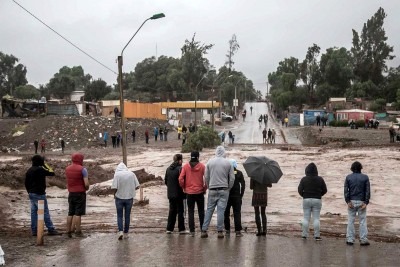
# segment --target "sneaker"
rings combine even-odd
[[[194,237],[195,236],[195,232],[190,232],[190,236]]]
[[[225,233],[226,235],[230,235],[230,230],[226,230]]]
[[[224,238],[224,236],[223,231],[218,231],[218,236],[216,237],[220,238]]]
[[[118,236],[118,240],[122,240],[123,238],[123,232],[121,231],[119,231],[117,235]]]
[[[369,241],[363,241],[365,242],[361,242],[360,245],[363,246],[369,246],[370,245]]]
[[[52,236],[63,235],[57,231],[57,230],[53,230],[48,232],[48,236]]]
[[[243,234],[239,231],[236,232],[236,237],[243,237]]]
[[[322,238],[320,237],[315,237],[315,239],[314,237],[315,241],[322,241]]]
[[[261,232],[257,232],[256,235],[257,236],[261,236],[263,234]]]
[[[172,231],[168,231],[167,229],[166,234],[172,234]]]
[[[67,232],[67,236],[70,238],[72,238],[72,232],[70,231],[71,232]]]
[[[266,232],[261,232],[262,237],[263,236],[266,236]]]
[[[206,231],[202,231],[201,236],[201,238],[208,238],[208,233]]]
[[[346,244],[351,246],[355,243],[352,242],[346,241]]]
[[[179,231],[179,235],[185,235],[189,234],[189,232],[185,230],[181,231]]]
[[[128,239],[129,237],[128,233],[124,233],[123,236],[124,239]]]

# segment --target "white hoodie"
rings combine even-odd
[[[114,176],[111,188],[113,189],[117,189],[115,196],[120,199],[131,199],[135,197],[136,193],[136,188],[140,185],[136,176],[132,171],[130,171],[124,163],[120,163],[117,167]]]

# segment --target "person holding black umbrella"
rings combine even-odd
[[[318,171],[317,166],[313,163],[311,163],[306,167],[305,172],[306,176],[302,178],[298,187],[298,192],[303,198],[303,207],[304,217],[302,223],[302,239],[308,239],[309,223],[312,212],[314,221],[313,225],[314,229],[314,239],[317,241],[321,241],[320,232],[320,213],[322,205],[321,199],[323,195],[327,194],[327,188],[323,178],[318,175]]]
[[[265,236],[266,234],[267,228],[266,207],[268,203],[268,187],[272,187],[271,183],[267,184],[263,184],[253,179],[250,179],[250,189],[253,190],[252,203],[253,208],[254,206],[255,214],[255,219],[257,227],[257,231],[256,236]],[[261,221],[262,223],[262,229],[261,226]]]

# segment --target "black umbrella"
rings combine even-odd
[[[283,174],[278,163],[275,161],[264,156],[250,156],[243,164],[244,167],[248,176],[260,183],[264,184],[277,183]]]

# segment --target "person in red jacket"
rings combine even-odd
[[[86,209],[86,192],[89,188],[88,172],[86,168],[82,166],[84,157],[81,153],[76,153],[72,155],[72,164],[67,167],[65,172],[67,180],[67,188],[69,193],[68,200],[69,208],[67,220],[67,231],[68,237],[72,238],[72,233],[75,232],[75,236],[79,237],[83,236],[81,228],[81,216],[85,215]]]
[[[200,228],[203,224],[204,220],[204,195],[207,189],[204,178],[205,169],[205,165],[199,161],[199,153],[200,152],[196,151],[191,152],[191,157],[190,162],[185,164],[183,167],[179,177],[179,183],[183,190],[187,194],[188,216],[188,220],[190,233],[191,237],[195,235],[195,230],[194,213],[195,203],[197,203],[197,207],[199,216]]]

